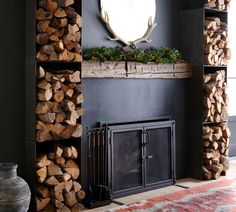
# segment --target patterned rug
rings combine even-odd
[[[209,183],[204,185],[189,189],[165,195],[160,196],[150,199],[123,206],[116,208],[108,210],[108,212],[130,212],[128,211],[137,212],[236,212],[236,179],[225,179]]]

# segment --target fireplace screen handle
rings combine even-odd
[[[143,143],[144,145],[149,144],[150,144],[150,135],[148,131],[147,132],[145,128],[143,131],[144,135],[146,135]]]
[[[153,155],[150,155],[146,156],[146,159],[152,159],[153,157]]]

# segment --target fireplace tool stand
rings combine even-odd
[[[92,129],[88,129],[87,133],[88,149],[88,179],[89,187],[87,196],[84,202],[85,206],[89,208],[94,208],[110,204],[112,201],[111,197],[111,193],[107,185],[107,146],[105,140],[105,128],[94,128]]]

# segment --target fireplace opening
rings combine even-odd
[[[117,123],[111,122],[102,122],[100,128],[92,129],[88,130],[89,153],[88,158],[89,163],[88,166],[89,171],[88,174],[90,184],[97,184],[107,186],[113,199],[124,196],[153,189],[175,184],[175,121],[164,118],[159,119],[143,121]]]

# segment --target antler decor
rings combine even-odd
[[[148,26],[147,30],[144,35],[140,38],[135,40],[136,41],[131,41],[130,44],[132,47],[137,48],[137,43],[142,42],[150,42],[152,41],[148,39],[148,38],[153,30],[156,26],[157,24],[152,22],[152,18],[150,15],[148,22]]]
[[[109,16],[107,12],[102,7],[101,10],[100,16],[103,22],[105,23],[107,28],[113,36],[114,37],[108,36],[109,41],[110,40],[115,41],[120,41],[127,45],[125,46],[127,47],[129,46],[133,48],[137,48],[137,43],[142,42],[151,42],[151,40],[148,40],[148,38],[151,33],[156,26],[156,23],[152,22],[152,17],[150,16],[148,21],[147,30],[142,37],[139,38],[133,41],[127,41],[117,35],[112,28],[110,23],[109,20]]]

